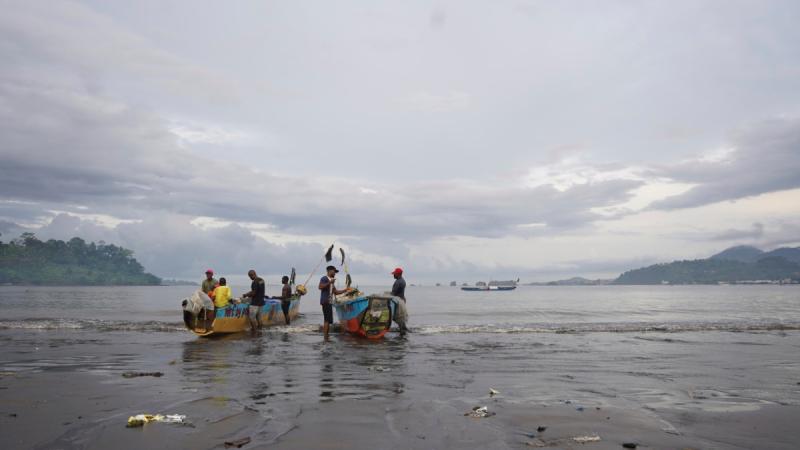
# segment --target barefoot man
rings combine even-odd
[[[333,315],[332,306],[333,296],[341,294],[346,292],[346,290],[337,290],[334,285],[335,281],[335,276],[338,271],[334,266],[331,265],[326,268],[327,274],[320,279],[319,287],[320,291],[320,303],[322,307],[324,321],[323,328],[324,338],[328,340],[330,326],[333,322]]]

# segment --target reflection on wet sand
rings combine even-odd
[[[278,400],[295,400],[315,398],[319,401],[331,401],[335,399],[348,399],[392,398],[405,391],[407,341],[403,339],[388,339],[381,341],[368,341],[345,335],[334,334],[328,342],[310,341],[316,335],[271,332],[252,337],[246,333],[229,335],[211,339],[193,339],[183,342],[182,364],[180,370],[185,382],[197,385],[195,389],[208,391],[209,395],[231,395],[233,387],[244,388],[251,406],[257,408],[267,405],[270,398]],[[308,386],[318,386],[318,392],[308,391]]]

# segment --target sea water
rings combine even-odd
[[[323,317],[313,292],[302,299],[299,318],[290,325],[271,328],[254,337],[246,333],[211,339],[197,337],[182,326],[180,303],[195,288],[178,287],[0,287],[0,372],[21,376],[43,372],[78,373],[116,382],[125,371],[163,371],[159,394],[147,399],[156,411],[110,411],[119,415],[148,412],[174,412],[191,415],[192,402],[209,397],[230,399],[248,410],[273,417],[288,417],[315,404],[342,401],[384,402],[421,399],[469,404],[484,401],[489,388],[497,389],[510,402],[544,404],[572,403],[594,407],[621,406],[651,411],[730,411],[758,409],[761,405],[800,405],[800,286],[640,286],[524,287],[505,292],[466,292],[454,287],[408,287],[407,292],[411,332],[404,338],[393,332],[377,342],[336,334],[326,343],[318,329]],[[361,287],[366,292],[383,292],[385,287]]]

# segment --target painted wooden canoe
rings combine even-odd
[[[338,298],[333,304],[340,324],[343,330],[355,335],[371,339],[378,339],[383,338],[390,328],[395,314],[397,300],[392,296],[370,295],[361,295],[360,293],[354,296]]]
[[[199,336],[208,336],[231,333],[236,333],[250,330],[248,315],[249,305],[245,303],[238,304],[232,303],[226,307],[209,310],[203,309],[197,315],[185,310],[183,314],[184,322],[187,328]],[[286,324],[280,300],[267,299],[261,313],[262,323],[265,327]],[[289,316],[291,321],[295,320],[299,312],[300,296],[293,296],[290,303]]]

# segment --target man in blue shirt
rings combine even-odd
[[[339,271],[333,266],[331,265],[326,268],[327,274],[320,279],[319,287],[320,291],[320,303],[322,307],[324,320],[323,327],[324,338],[328,340],[330,326],[333,322],[332,297],[346,292],[346,290],[337,290],[334,285],[335,281],[335,275]]]

